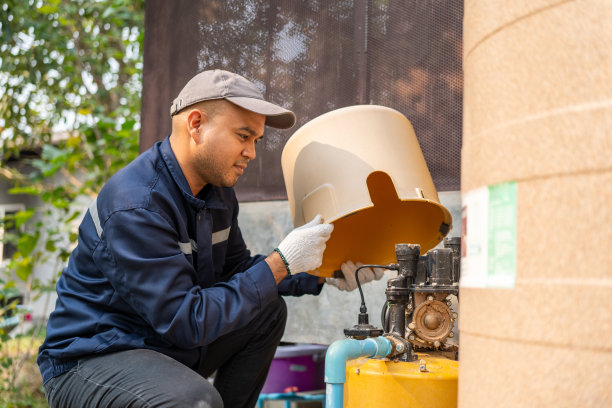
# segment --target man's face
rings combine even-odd
[[[212,118],[204,121],[199,130],[199,137],[193,157],[193,168],[204,183],[210,184],[221,187],[231,187],[235,185],[240,175],[242,175],[247,166],[248,162],[256,157],[255,145],[263,136],[265,121],[265,116],[248,111],[228,102],[215,112]]]

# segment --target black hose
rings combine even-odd
[[[381,313],[381,325],[384,331],[388,333],[388,312],[389,308],[388,301],[385,301],[382,308]]]
[[[355,269],[355,278],[359,291],[361,299],[361,303],[360,310],[361,313],[367,313],[367,309],[365,304],[365,300],[359,279],[358,272],[362,269],[367,267],[388,269],[391,270],[395,270],[397,269],[395,264],[385,265],[376,265],[373,264],[369,265],[363,265]]]

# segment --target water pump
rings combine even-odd
[[[458,314],[453,310],[453,297],[458,297],[460,272],[460,237],[445,238],[443,248],[434,248],[421,257],[419,245],[409,244],[397,244],[395,248],[397,263],[386,265],[364,265],[356,270],[356,279],[359,285],[358,272],[362,267],[380,267],[398,271],[397,277],[389,279],[385,293],[386,299],[381,315],[382,329],[369,324],[369,320],[360,284],[359,288],[362,298],[358,324],[344,331],[348,338],[363,339],[369,337],[385,336],[392,343],[394,351],[393,358],[397,361],[413,361],[417,359],[416,352],[436,351],[450,358],[457,359],[458,349],[457,343],[450,340],[454,337],[453,327]]]

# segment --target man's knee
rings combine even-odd
[[[212,384],[188,367],[167,356],[152,350],[138,349],[107,354],[81,360],[75,368],[49,381],[45,387],[51,407],[66,408],[80,408],[86,406],[115,407],[134,407],[177,408],[188,407],[223,408],[222,398]]]
[[[275,308],[278,318],[279,321],[281,321],[285,322],[287,319],[287,306],[285,301],[282,296],[278,296],[278,299],[273,302],[273,307]]]
[[[249,325],[248,328],[245,328],[246,332],[263,336],[272,340],[278,337],[283,335],[287,318],[287,307],[283,297],[278,296],[275,300],[265,306],[262,310]]]
[[[266,322],[270,322],[273,328],[278,328],[283,331],[287,320],[287,315],[288,315],[286,302],[284,300],[280,295],[278,298],[268,305],[262,312],[262,321]]]
[[[206,389],[195,387],[189,387],[180,394],[174,401],[175,407],[212,408],[223,408],[224,405],[220,395],[216,390]]]

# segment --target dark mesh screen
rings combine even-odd
[[[413,125],[438,191],[459,190],[462,116],[462,30],[463,2],[455,0],[440,1],[390,0],[383,1],[345,0],[298,1],[281,0],[177,1],[147,0],[146,8],[145,53],[141,149],[147,148],[170,132],[169,105],[188,79],[201,70],[219,68],[236,72],[254,81],[269,99],[295,111],[299,121],[293,130],[281,131],[269,128],[263,143],[258,146],[258,157],[240,179],[236,189],[242,201],[278,199],[286,198],[279,157],[284,143],[299,126],[328,111],[349,105],[369,103],[387,106],[402,112]]]

